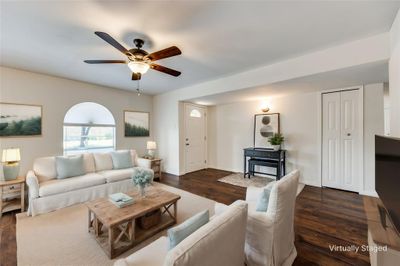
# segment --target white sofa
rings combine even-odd
[[[33,170],[29,171],[26,178],[26,182],[29,189],[29,203],[28,214],[33,216],[91,200],[100,197],[104,197],[112,193],[119,192],[125,192],[134,189],[131,178],[135,167],[142,167],[149,168],[148,160],[138,158],[137,154],[135,150],[130,150],[133,168],[121,169],[113,169],[113,165],[112,158],[110,153],[87,153],[83,154],[85,170],[86,174],[81,176],[73,177],[62,179],[57,179],[56,162],[55,157],[43,157],[35,160],[33,166]]]
[[[175,247],[168,251],[168,241],[167,237],[162,237],[145,247],[126,258],[116,261],[114,266],[162,266],[189,266],[222,266],[226,265],[233,266],[244,266],[244,249],[245,235],[247,216],[247,204],[243,201],[236,201],[228,207],[226,211],[219,215],[214,216],[209,222],[201,227],[181,242]]]

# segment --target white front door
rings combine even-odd
[[[360,110],[359,105],[359,90],[350,90],[323,94],[323,124],[322,154],[323,158],[322,163],[322,185],[324,186],[352,191],[359,192],[359,184],[361,176],[360,167],[362,163],[360,159],[362,156],[360,146],[362,143],[361,130],[362,122],[359,115]]]
[[[185,153],[185,169],[186,173],[192,172],[206,168],[206,145],[207,141],[206,134],[206,108],[191,104],[185,103],[184,129],[185,131],[184,137]]]

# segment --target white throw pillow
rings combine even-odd
[[[93,154],[95,163],[96,171],[112,170],[113,168],[113,164],[111,156],[109,153],[95,153]]]

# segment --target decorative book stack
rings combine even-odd
[[[120,208],[130,205],[134,203],[134,199],[131,197],[123,193],[117,193],[109,195],[109,201],[115,205]]]

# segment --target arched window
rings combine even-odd
[[[64,139],[63,144],[64,150],[64,154],[74,154],[86,152],[101,152],[113,150],[115,149],[115,121],[111,112],[105,107],[99,104],[91,102],[84,102],[72,106],[67,112],[64,118]]]

